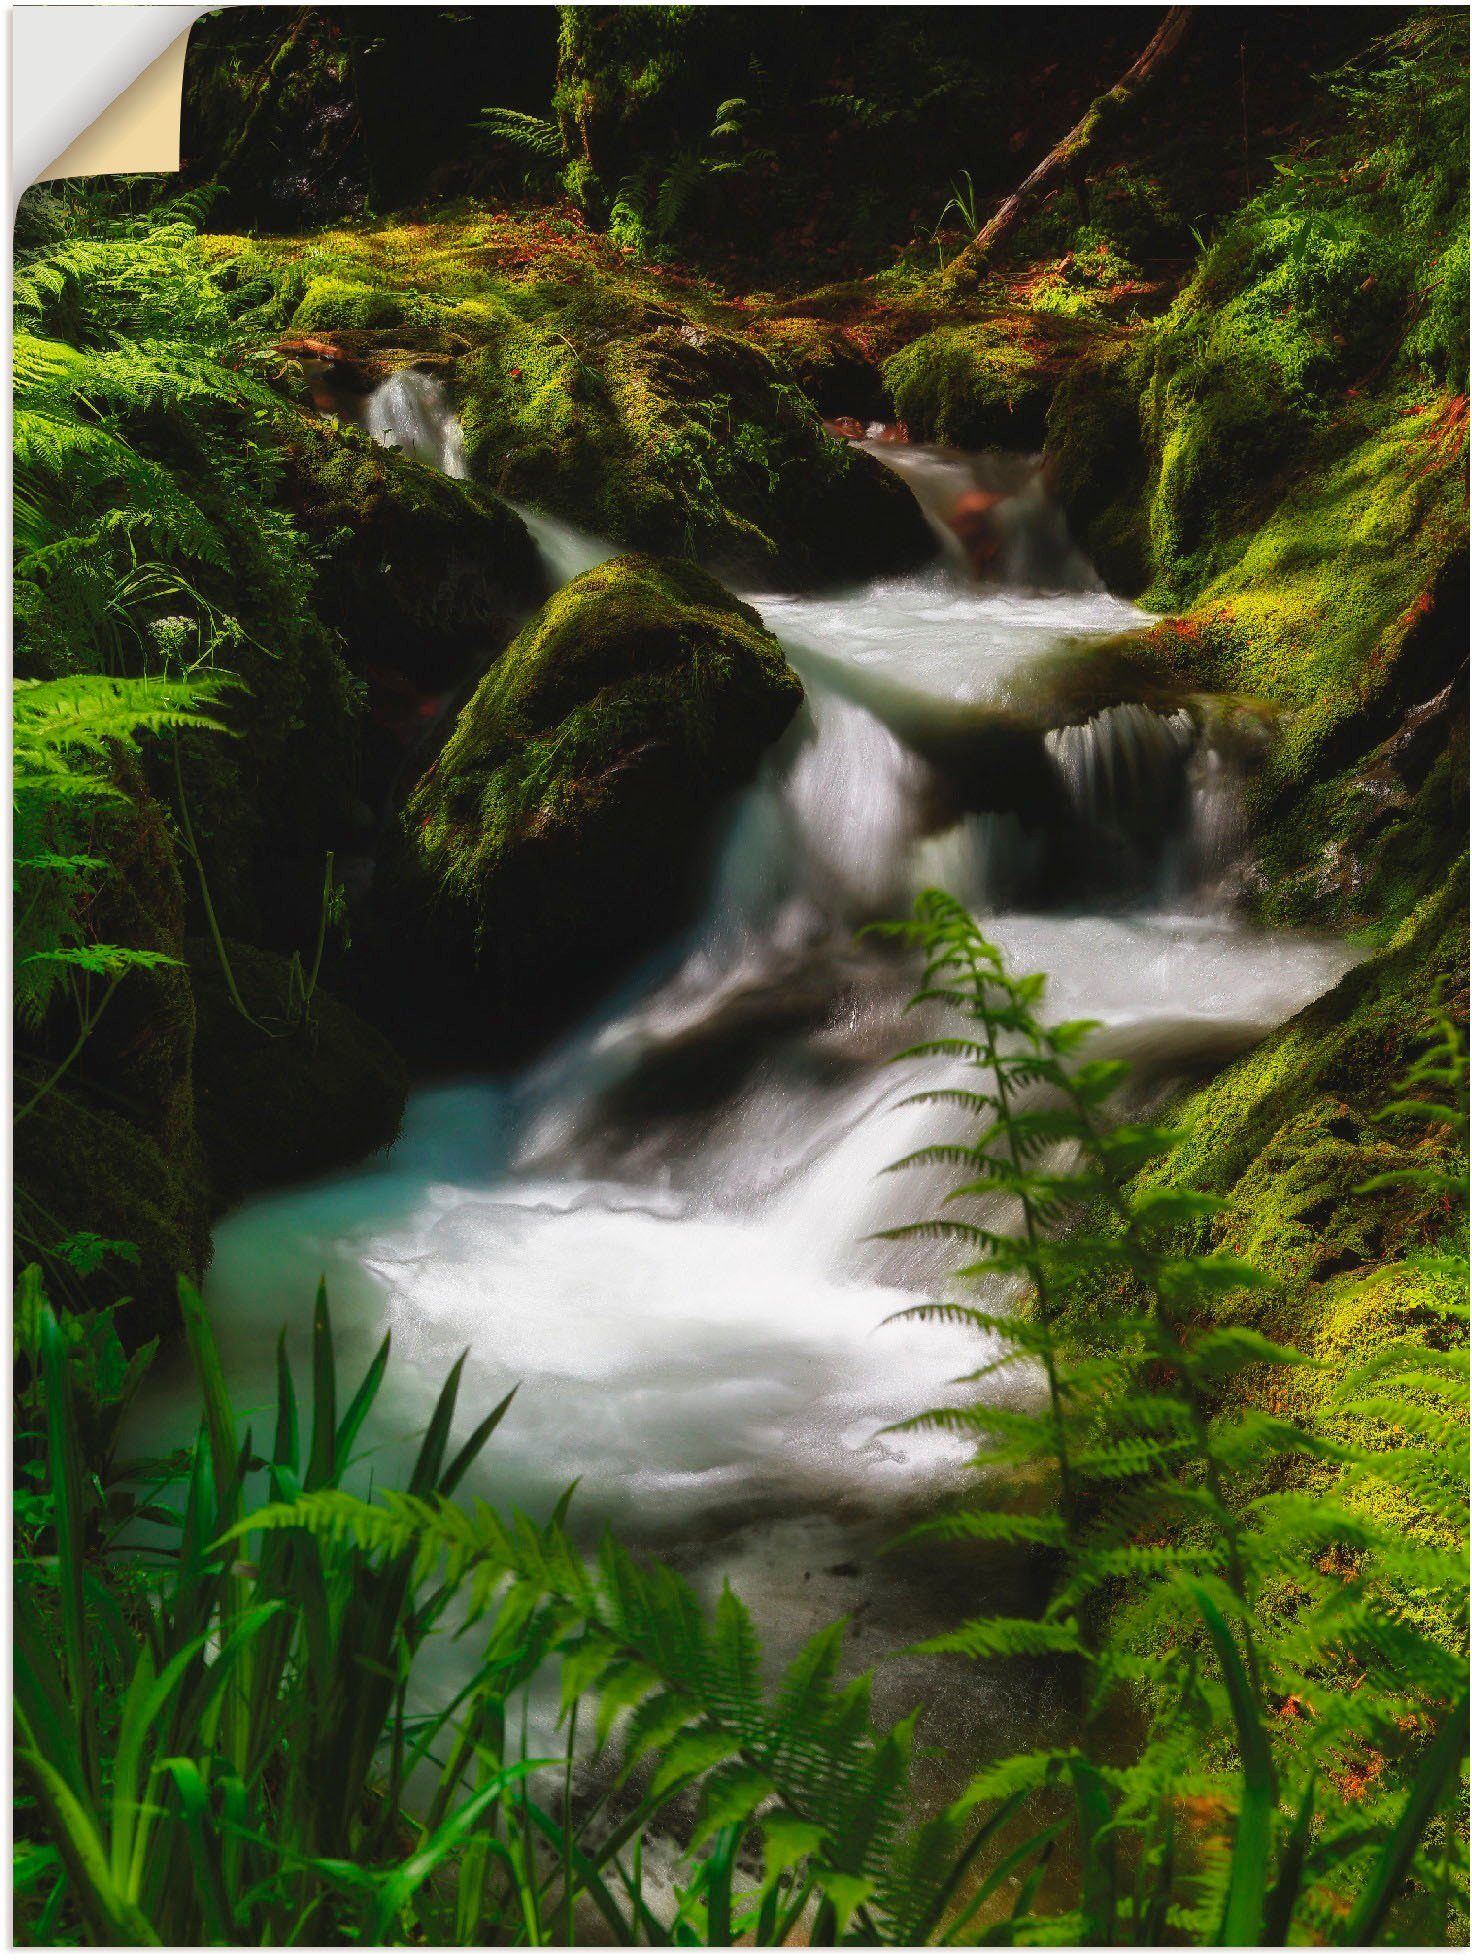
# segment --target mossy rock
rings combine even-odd
[[[730,334],[698,326],[669,309],[646,309],[636,330],[569,333],[560,316],[530,320],[507,313],[486,344],[460,362],[455,384],[474,475],[627,547],[695,558],[728,578],[803,586],[879,575],[910,568],[933,554],[933,539],[909,490],[872,458],[829,435],[789,374],[760,349]]]
[[[1045,425],[1045,455],[1049,484],[1066,513],[1073,534],[1111,590],[1133,598],[1151,581],[1146,500],[1148,465],[1141,435],[1139,389],[1128,340],[1102,341],[1066,371],[1049,403]]]
[[[693,896],[713,815],[724,796],[745,781],[801,703],[801,684],[755,612],[690,563],[627,554],[583,574],[556,594],[485,676],[435,764],[408,798],[403,825],[410,867],[453,960],[474,970],[481,998],[496,1006],[533,1007],[598,983],[617,963],[668,932]]]
[[[873,458],[829,436],[792,367],[731,326],[730,310],[686,289],[673,304],[668,285],[571,224],[555,234],[505,213],[477,211],[299,239],[257,240],[248,256],[252,282],[263,260],[274,270],[277,311],[300,333],[310,330],[345,346],[365,372],[377,372],[407,358],[453,360],[448,379],[464,428],[472,476],[498,493],[538,505],[623,547],[694,557],[724,577],[796,588],[903,571],[933,555],[934,541],[909,490]],[[400,310],[395,324],[367,327],[363,293],[388,293]],[[206,246],[223,264],[241,252],[237,240],[214,239]],[[826,332],[816,321],[794,329],[805,345]],[[847,341],[832,328],[830,358]]]
[[[1382,942],[1444,876],[1448,842],[1465,830],[1469,781],[1467,707],[1464,687],[1454,678],[1407,713],[1392,736],[1326,780],[1309,779],[1301,795],[1283,798],[1261,827],[1256,844],[1261,911],[1272,919],[1293,924],[1332,921],[1360,928]]]
[[[209,941],[191,940],[187,948],[199,1019],[194,1068],[197,1125],[216,1205],[219,1209],[254,1191],[307,1179],[353,1163],[391,1144],[398,1134],[407,1095],[406,1069],[392,1046],[359,1015],[317,988],[305,1026],[288,1019],[289,963],[276,955],[236,941],[226,942],[230,965],[244,1004],[263,1026],[253,1026],[232,1003],[216,952]]]
[[[890,418],[891,405],[877,364],[845,328],[817,318],[804,316],[781,316],[753,321],[750,336],[791,372],[803,393],[824,417],[850,416],[865,421]]]
[[[17,1247],[26,1259],[47,1251],[48,1284],[62,1287],[75,1306],[100,1308],[124,1299],[115,1324],[129,1350],[178,1327],[177,1280],[180,1273],[198,1281],[210,1258],[210,1191],[194,1154],[168,1151],[138,1122],[65,1083],[49,1093],[14,1131]],[[77,1273],[53,1255],[56,1248],[79,1233],[131,1249],[136,1257],[110,1251],[92,1271]]]
[[[298,333],[348,332],[386,329],[402,325],[405,309],[398,296],[390,290],[330,277],[311,278],[290,322]]]
[[[1460,448],[1438,442],[1394,400],[1346,408],[1333,435],[1317,440],[1261,490],[1253,526],[1233,536],[1230,562],[1199,592],[1189,611],[1090,651],[1078,663],[1077,688],[1086,694],[1091,672],[1105,682],[1111,669],[1132,670],[1147,692],[1229,695],[1260,704],[1273,720],[1275,736],[1247,790],[1256,851],[1255,899],[1262,916],[1278,923],[1373,930],[1382,940],[1441,879],[1447,834],[1464,822],[1466,769],[1465,632],[1468,526]],[[1094,484],[1107,495],[1107,478],[1081,457],[1086,498]],[[1164,608],[1173,597],[1157,576],[1142,602]],[[1156,569],[1169,562],[1152,530],[1151,555]],[[1113,519],[1108,505],[1095,522],[1107,529]]]
[[[899,349],[883,363],[883,382],[913,440],[972,450],[995,448],[1033,451],[1043,447],[1048,409],[1068,355],[1086,343],[1088,334],[1074,323],[1044,315],[1008,316],[935,328]]]
[[[1329,1099],[1351,1113],[1350,1129],[1338,1132],[1340,1142],[1373,1139],[1375,1148],[1391,1148],[1397,1133],[1380,1128],[1374,1118],[1435,1035],[1438,993],[1450,1013],[1464,1013],[1467,988],[1467,859],[1463,856],[1401,926],[1391,942],[1181,1107],[1178,1117],[1191,1133],[1151,1175],[1157,1180],[1230,1195],[1285,1128]],[[1258,1235],[1271,1230],[1272,1208],[1260,1193],[1249,1209]],[[1307,1146],[1301,1136],[1295,1149],[1282,1155],[1280,1174],[1296,1189],[1297,1161]],[[1352,1163],[1342,1177],[1356,1174]]]
[[[320,550],[316,610],[342,636],[346,658],[357,673],[373,666],[403,675],[421,690],[435,691],[458,680],[469,654],[487,658],[505,644],[513,629],[545,596],[546,584],[537,550],[517,513],[482,486],[458,481],[335,423],[305,423],[289,449],[289,494],[295,517]]]

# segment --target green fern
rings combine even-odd
[[[503,106],[493,106],[482,110],[478,127],[492,137],[535,158],[558,163],[565,156],[561,133],[555,121]]]
[[[965,1507],[919,1528],[930,1537],[1039,1544],[1058,1561],[1049,1605],[1034,1623],[979,1614],[926,1647],[964,1655],[1059,1654],[1078,1669],[1081,1757],[1022,1756],[981,1773],[970,1798],[1057,1802],[1064,1767],[1075,1792],[1072,1832],[1083,1871],[1083,1907],[1050,1924],[1046,1937],[1102,1940],[1179,1930],[1228,1943],[1286,1938],[1292,1924],[1323,1933],[1322,1897],[1381,1868],[1321,1772],[1373,1752],[1407,1760],[1410,1794],[1381,1800],[1383,1818],[1409,1817],[1421,1776],[1414,1743],[1440,1721],[1426,1760],[1445,1783],[1457,1764],[1443,1739],[1465,1718],[1465,1559],[1377,1531],[1344,1509],[1278,1487],[1245,1508],[1236,1494],[1297,1457],[1341,1464],[1346,1496],[1360,1476],[1444,1491],[1442,1515],[1465,1526],[1465,1353],[1397,1351],[1350,1380],[1348,1407],[1392,1416],[1409,1447],[1360,1453],[1240,1403],[1226,1391],[1243,1372],[1302,1367],[1305,1357],[1223,1317],[1223,1306],[1262,1281],[1240,1260],[1180,1251],[1177,1227],[1218,1208],[1208,1195],[1145,1183],[1143,1171],[1176,1137],[1164,1127],[1109,1119],[1123,1067],[1082,1057],[1088,1024],[1047,1028],[1036,1017],[1041,977],[1013,978],[962,906],[929,892],[900,936],[920,946],[927,965],[917,1004],[938,1003],[966,1017],[977,1035],[936,1037],[908,1051],[978,1071],[980,1087],[922,1092],[970,1113],[980,1126],[973,1139],[929,1148],[904,1161],[955,1166],[963,1175],[947,1201],[986,1212],[921,1221],[891,1234],[950,1238],[976,1253],[957,1277],[993,1297],[920,1307],[910,1317],[973,1325],[1039,1365],[1048,1387],[1045,1413],[964,1403],[913,1420],[974,1438],[992,1490],[1052,1479],[1057,1511]],[[1175,1806],[1188,1794],[1236,1819],[1232,1850],[1182,1875],[1172,1851]],[[1450,1652],[1408,1625],[1395,1600],[1424,1587],[1455,1590],[1459,1646]],[[1150,1714],[1135,1757],[1097,1773],[1097,1724],[1126,1704]],[[1452,1031],[1416,1076],[1444,1094],[1466,1075]],[[1465,1864],[1464,1848],[1422,1883],[1447,1907]],[[1374,1558],[1358,1581],[1321,1561],[1353,1543]],[[1298,1734],[1270,1743],[1281,1703],[1311,1711]],[[1286,1625],[1260,1604],[1287,1586],[1303,1603]],[[1409,1094],[1392,1111],[1445,1121],[1449,1112]],[[1349,1661],[1361,1679],[1353,1697],[1334,1689]],[[1126,1854],[1138,1880],[1128,1894],[1118,1878]],[[1009,1206],[1022,1228],[1004,1232],[995,1220]]]
[[[206,710],[225,696],[231,677],[216,673],[188,680],[126,680],[80,675],[50,682],[16,682],[13,697],[14,1008],[22,1031],[39,1036],[63,991],[71,1009],[56,1063],[21,1057],[30,1088],[17,1104],[16,1122],[22,1121],[74,1063],[117,989],[130,973],[170,962],[159,952],[98,943],[84,925],[85,899],[107,873],[107,859],[97,849],[99,811],[128,801],[115,778],[118,753],[137,753],[144,737],[188,729],[218,730],[222,724]]]

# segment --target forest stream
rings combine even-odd
[[[918,890],[944,885],[983,916],[1015,970],[1046,972],[1050,1018],[1097,1017],[1097,1051],[1129,1058],[1143,1100],[1244,1049],[1338,980],[1352,959],[1340,941],[1250,929],[1233,919],[1236,767],[1189,714],[1125,705],[1050,731],[1037,728],[1037,678],[1061,652],[1141,621],[1074,549],[1035,460],[871,441],[865,446],[905,478],[937,528],[937,558],[919,573],[820,595],[748,594],[804,679],[806,706],[729,813],[713,851],[705,909],[680,937],[522,1073],[421,1086],[394,1150],[346,1175],[253,1199],[218,1224],[205,1293],[241,1410],[270,1403],[276,1330],[303,1340],[316,1277],[326,1275],[344,1380],[360,1372],[387,1330],[395,1351],[370,1436],[375,1480],[392,1488],[455,1356],[469,1349],[460,1405],[465,1429],[516,1384],[518,1397],[466,1492],[543,1517],[576,1478],[575,1519],[589,1538],[605,1523],[681,1568],[708,1600],[729,1580],[753,1611],[775,1664],[836,1615],[852,1616],[850,1660],[865,1667],[944,1624],[978,1571],[955,1554],[880,1556],[899,1523],[954,1482],[965,1451],[946,1436],[886,1433],[985,1360],[971,1334],[886,1321],[941,1288],[954,1256],[930,1243],[877,1243],[870,1234],[927,1212],[946,1187],[931,1172],[881,1176],[895,1158],[956,1133],[954,1112],[903,1098],[939,1080],[934,1062],[890,1063],[924,1028],[904,1011],[915,967],[856,929],[906,912]],[[897,1714],[923,1696],[958,1769],[1037,1734],[1047,1701],[1010,1671],[947,1672],[912,1656],[880,1673],[880,1706]],[[373,436],[460,475],[460,435],[436,382],[411,370],[382,385],[359,411]],[[613,551],[550,517],[523,512],[557,585]],[[989,564],[978,578],[939,515],[979,486],[996,518]],[[1002,727],[1017,747],[1013,808],[976,809],[977,750]],[[194,1386],[184,1368],[159,1377],[137,1425],[155,1431],[192,1413]],[[1028,1577],[993,1551],[980,1576],[995,1611]],[[1030,1398],[1037,1387],[1022,1367],[992,1376],[987,1395]]]

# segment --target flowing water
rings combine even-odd
[[[1075,552],[1034,463],[872,445],[936,515],[979,486],[992,526],[984,580],[947,544],[927,569],[834,595],[749,594],[806,681],[806,705],[715,836],[704,912],[597,1012],[521,1074],[443,1083],[417,1093],[393,1153],[348,1175],[251,1201],[220,1223],[206,1291],[240,1405],[268,1403],[275,1330],[289,1326],[301,1358],[316,1277],[325,1273],[349,1375],[390,1329],[395,1349],[377,1424],[377,1478],[392,1484],[455,1355],[470,1350],[461,1402],[466,1427],[516,1382],[521,1389],[469,1492],[544,1514],[576,1477],[575,1515],[675,1560],[706,1593],[730,1577],[781,1656],[837,1612],[854,1613],[856,1654],[864,1663],[941,1624],[987,1586],[997,1601],[1027,1577],[999,1566],[878,1557],[898,1521],[957,1478],[957,1451],[944,1440],[883,1433],[987,1357],[962,1335],[885,1321],[944,1282],[945,1255],[868,1236],[931,1207],[937,1192],[922,1174],[880,1175],[902,1153],[957,1132],[944,1109],[899,1106],[934,1065],[886,1063],[918,1030],[902,1013],[914,970],[854,930],[940,882],[975,908],[1018,969],[1047,971],[1050,1015],[1106,1022],[1100,1050],[1132,1058],[1145,1097],[1242,1048],[1334,982],[1348,962],[1337,943],[1247,930],[1229,910],[1238,832],[1235,765],[1190,718],[1128,705],[1049,731],[1028,714],[1036,663],[1139,621]],[[384,384],[362,411],[371,433],[460,474],[459,435],[433,383],[409,373]],[[1015,1673],[950,1694],[942,1735],[962,1756],[1031,1734],[1039,1709]],[[555,582],[599,561],[609,550],[549,516],[525,512]],[[898,1706],[928,1691],[923,1662],[907,1661],[886,1677]],[[1021,1367],[993,1377],[988,1394],[1031,1397],[1036,1387]],[[182,1383],[146,1419],[177,1425]]]

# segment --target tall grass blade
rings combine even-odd
[[[1222,1669],[1242,1761],[1242,1794],[1238,1813],[1223,1916],[1217,1944],[1232,1946],[1256,1946],[1262,1942],[1271,1849],[1275,1780],[1271,1750],[1240,1649],[1214,1602],[1202,1588],[1193,1584],[1189,1589],[1217,1653]]]
[[[1465,1694],[1440,1724],[1388,1842],[1383,1848],[1344,1930],[1340,1944],[1360,1946],[1373,1942],[1381,1933],[1391,1906],[1405,1881],[1428,1824],[1441,1799],[1444,1788],[1468,1751],[1468,1729],[1472,1700]]]

